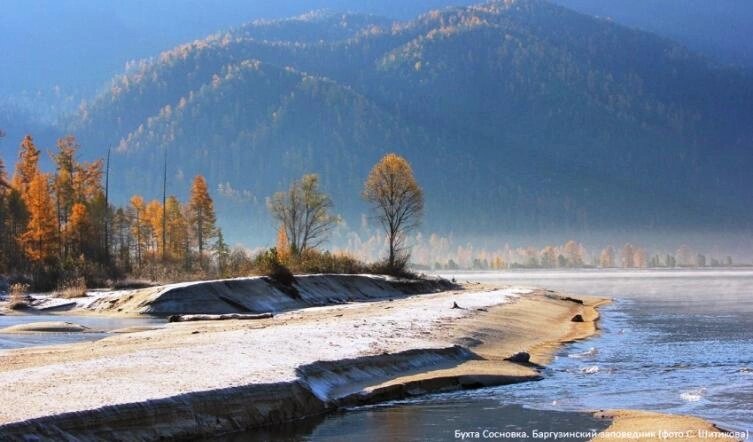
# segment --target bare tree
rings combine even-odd
[[[338,217],[330,213],[333,203],[328,195],[319,190],[319,177],[314,174],[308,174],[292,184],[288,191],[275,193],[269,201],[269,210],[285,229],[292,254],[299,254],[307,250],[319,247],[327,238],[328,234],[339,221]]]
[[[379,161],[371,171],[364,185],[363,197],[374,206],[377,213],[377,217],[385,230],[389,241],[389,249],[388,264],[391,270],[403,270],[410,257],[410,252],[406,245],[407,234],[419,226],[424,206],[423,192],[415,179],[410,164],[403,158],[395,154],[388,154]]]

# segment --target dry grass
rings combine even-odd
[[[31,299],[28,293],[30,286],[27,284],[19,283],[15,283],[10,286],[9,295],[9,301],[8,308],[12,310],[23,310],[28,309],[32,306],[30,306]]]
[[[61,285],[55,293],[55,296],[60,298],[71,299],[85,297],[87,296],[87,288],[85,279],[83,277],[79,277],[65,282]]]

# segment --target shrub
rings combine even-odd
[[[296,279],[290,269],[283,265],[278,263],[272,265],[270,271],[266,275],[274,281],[288,287],[292,287]]]
[[[55,296],[62,298],[69,299],[78,298],[87,296],[87,290],[86,281],[84,277],[79,277],[63,282],[55,293]]]
[[[295,281],[294,276],[291,270],[280,262],[276,248],[272,248],[262,252],[255,257],[254,262],[254,266],[257,272],[268,277],[274,281],[288,287],[291,287]]]
[[[388,261],[380,261],[372,264],[368,266],[368,271],[369,273],[393,276],[399,278],[414,279],[418,276],[407,269],[407,264],[390,265]]]
[[[342,253],[332,253],[328,251],[322,252],[310,249],[296,256],[290,258],[290,267],[297,273],[328,273],[355,274],[367,272],[367,266],[359,260],[349,255]]]
[[[10,286],[9,297],[9,301],[8,308],[12,310],[20,310],[29,309],[30,305],[31,299],[28,294],[28,291],[30,287],[29,284],[21,283],[15,283]]]
[[[112,282],[108,284],[112,289],[116,290],[120,290],[139,289],[152,287],[158,284],[150,281],[135,279],[124,279]]]

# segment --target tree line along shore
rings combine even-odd
[[[270,274],[283,279],[292,277],[292,273],[358,273],[405,274],[411,251],[406,241],[407,234],[419,225],[423,211],[423,193],[408,162],[398,154],[388,154],[376,164],[366,179],[360,196],[370,203],[388,239],[385,260],[374,263],[365,263],[345,253],[324,251],[320,248],[339,221],[331,198],[320,188],[318,175],[308,174],[290,184],[290,188],[270,196],[268,207],[271,215],[279,225],[275,246],[253,254],[244,248],[228,246],[219,227],[209,186],[203,176],[198,175],[193,179],[188,200],[184,201],[165,192],[167,181],[167,158],[162,199],[149,201],[135,194],[124,207],[110,202],[108,184],[109,158],[88,162],[76,160],[79,146],[74,136],[61,137],[49,155],[54,167],[50,173],[41,169],[40,158],[43,154],[28,134],[21,143],[14,172],[9,175],[0,159],[0,275],[7,275],[13,292],[21,294],[27,290],[56,290],[71,297],[84,296],[87,287],[112,285],[126,287],[144,280],[164,282]]]

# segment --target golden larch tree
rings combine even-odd
[[[63,233],[65,246],[72,256],[77,257],[85,253],[86,245],[89,238],[90,230],[90,226],[88,210],[85,204],[81,203],[75,203],[71,208],[69,217]]]
[[[635,248],[632,244],[628,243],[623,246],[621,254],[621,263],[623,268],[634,268],[635,266],[634,260],[635,254]]]
[[[599,262],[600,267],[605,268],[611,268],[615,267],[615,252],[612,246],[609,246],[602,250],[600,255]]]
[[[278,259],[281,263],[287,263],[290,257],[290,245],[286,229],[284,225],[280,224],[277,231],[276,248],[277,255]]]
[[[21,238],[25,253],[31,261],[38,262],[46,261],[56,255],[57,237],[57,226],[53,204],[48,187],[48,175],[37,173],[29,183],[25,199],[29,218],[27,227]]]
[[[205,178],[199,175],[195,177],[191,189],[191,195],[189,203],[189,219],[190,229],[198,251],[201,264],[206,245],[210,240],[216,236],[216,217],[213,202],[209,194],[208,187]]]
[[[185,258],[189,245],[189,241],[188,226],[183,207],[178,199],[174,195],[167,198],[165,205],[166,227],[166,241],[167,255],[170,259],[181,260]]]
[[[136,253],[136,259],[139,266],[143,263],[143,258],[146,251],[146,247],[148,240],[148,223],[145,219],[145,204],[143,198],[138,195],[134,195],[130,200],[130,214],[131,232],[134,242],[134,246]]]
[[[164,214],[162,205],[158,200],[154,200],[149,202],[145,209],[145,220],[149,225],[150,237],[148,243],[155,256],[162,256],[162,242],[163,220]]]
[[[633,264],[635,268],[644,268],[648,267],[648,258],[645,250],[639,247],[635,247],[633,254]]]
[[[30,186],[35,176],[39,174],[39,162],[40,152],[36,147],[31,136],[27,135],[22,142],[20,147],[19,158],[17,162],[13,179],[13,187],[18,190],[25,199]]]
[[[570,267],[581,267],[584,263],[584,254],[583,247],[577,242],[573,240],[569,240],[563,247],[563,253],[567,261],[567,265]]]

